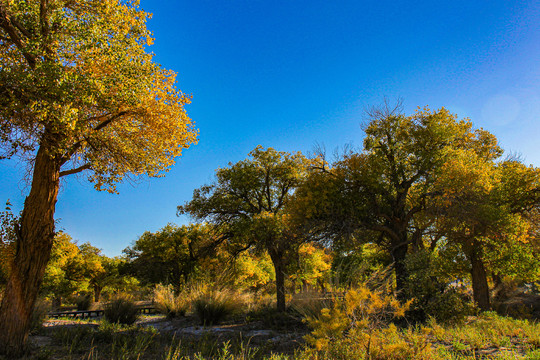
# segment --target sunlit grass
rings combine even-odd
[[[277,348],[267,346],[263,343],[253,343],[251,339],[243,337],[239,334],[224,339],[210,332],[198,337],[188,338],[172,333],[161,332],[150,326],[112,324],[102,320],[93,319],[75,320],[67,318],[72,326],[45,327],[39,333],[52,338],[51,346],[34,350],[30,358],[49,359],[87,359],[91,360],[112,359],[165,359],[169,360],[206,359],[241,360],[253,359],[258,360],[287,360],[364,359],[366,352],[366,333],[361,331],[350,331],[345,333],[343,338],[329,342],[329,347],[323,352],[307,345],[298,345],[295,351],[271,353]],[[467,360],[478,359],[497,359],[502,360],[519,359],[540,360],[540,324],[525,320],[518,320],[499,316],[494,313],[484,313],[477,317],[471,317],[463,324],[452,326],[442,326],[432,321],[424,325],[401,328],[391,325],[385,328],[370,329],[371,359],[457,359]]]

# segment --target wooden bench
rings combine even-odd
[[[76,311],[72,311],[56,312],[50,313],[47,315],[51,318],[68,317],[79,318],[79,317],[83,319],[93,317],[93,316],[97,317],[103,315],[104,311],[105,310],[80,310]]]
[[[69,317],[86,319],[86,318],[103,316],[104,310],[99,309],[97,310],[81,310],[73,311],[53,312],[48,314],[49,318]],[[138,311],[143,314],[150,314],[155,312],[155,308],[152,306],[148,306],[144,307],[138,307]]]

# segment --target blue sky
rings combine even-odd
[[[141,0],[141,8],[154,14],[148,25],[157,40],[149,50],[155,53],[155,61],[178,73],[178,88],[193,95],[193,103],[186,108],[200,131],[200,142],[187,150],[165,178],[145,179],[137,184],[119,185],[120,196],[97,192],[81,177],[64,180],[57,205],[57,227],[81,242],[89,241],[110,256],[118,255],[145,231],[156,231],[170,222],[187,223],[189,219],[176,217],[176,206],[189,200],[194,189],[211,181],[216,168],[243,159],[257,144],[285,151],[311,152],[316,144],[323,144],[329,151],[346,144],[361,145],[363,113],[368,106],[379,104],[386,97],[391,100],[403,98],[406,113],[412,113],[417,106],[446,107],[459,116],[471,118],[476,127],[482,127],[494,133],[507,151],[520,154],[527,164],[540,165],[540,4],[536,1],[388,1],[337,1],[299,0],[277,1],[245,0],[213,1]],[[21,180],[24,170],[14,161],[1,161],[0,166],[0,201],[11,200],[15,211],[20,211],[28,189]]]

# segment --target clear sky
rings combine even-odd
[[[148,25],[157,39],[150,50],[155,53],[155,61],[178,73],[178,88],[193,95],[193,103],[186,108],[200,131],[200,142],[187,150],[165,177],[119,186],[120,196],[97,192],[81,177],[64,180],[57,205],[57,227],[81,242],[89,241],[110,256],[118,255],[145,231],[156,231],[170,222],[179,224],[188,223],[189,219],[176,217],[176,206],[189,200],[194,189],[211,181],[216,168],[245,158],[248,152],[259,144],[285,151],[311,152],[316,144],[324,144],[329,151],[346,144],[361,146],[364,108],[383,102],[384,96],[391,100],[403,98],[406,113],[412,113],[417,106],[429,105],[433,109],[444,106],[461,117],[470,117],[476,127],[482,127],[494,133],[506,151],[521,154],[525,163],[540,167],[540,5],[539,1],[477,0],[430,1],[294,0],[279,1],[245,0],[141,0],[141,8],[154,14]],[[28,188],[21,180],[24,170],[14,161],[0,161],[0,202],[10,199],[16,212],[20,211]]]

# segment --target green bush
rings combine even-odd
[[[448,283],[437,270],[439,268],[436,256],[432,253],[426,251],[422,251],[417,253],[408,255],[405,263],[409,273],[405,288],[406,297],[410,299],[414,299],[411,308],[407,313],[407,319],[416,322],[426,322],[430,317],[443,324],[461,323],[467,315],[472,315],[475,311],[474,306],[466,294],[459,288]]]
[[[172,285],[165,286],[159,283],[154,290],[154,304],[157,311],[167,316],[167,318],[173,318],[177,317],[184,316],[189,308],[189,295],[185,293],[180,293],[175,295]]]
[[[104,313],[104,318],[111,323],[116,323],[120,324],[129,325],[133,324],[138,319],[139,315],[139,310],[133,301],[127,298],[119,298],[112,301],[105,306]]]
[[[92,305],[92,299],[90,295],[81,295],[76,298],[75,301],[77,308],[78,311],[89,310]]]

